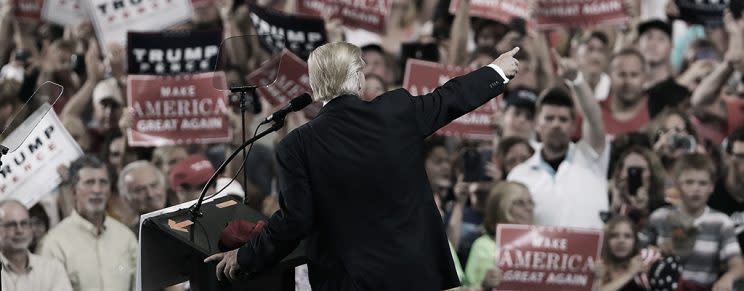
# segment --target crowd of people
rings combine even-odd
[[[684,22],[674,1],[624,0],[628,21],[622,24],[578,28],[570,27],[536,30],[525,19],[515,18],[508,23],[470,16],[472,0],[461,0],[454,14],[449,13],[450,0],[392,0],[383,35],[353,28],[325,14],[328,42],[345,41],[361,46],[366,78],[361,98],[372,103],[379,94],[402,86],[406,56],[400,52],[403,43],[435,46],[435,56],[427,60],[460,67],[478,68],[489,64],[502,53],[519,46],[520,73],[508,83],[504,95],[496,97],[500,106],[491,119],[494,135],[488,140],[434,134],[425,141],[425,168],[464,290],[489,290],[499,285],[504,275],[497,265],[496,224],[519,224],[600,229],[604,231],[601,259],[593,269],[599,290],[744,290],[744,259],[744,36],[744,20],[739,12],[724,10],[721,25],[702,25]],[[196,199],[215,169],[241,144],[240,128],[244,125],[251,132],[273,109],[265,99],[262,113],[250,113],[242,125],[238,106],[227,113],[234,133],[231,142],[219,144],[181,144],[150,148],[129,146],[126,133],[131,124],[132,111],[126,103],[127,55],[125,46],[112,44],[103,53],[90,20],[68,28],[41,21],[31,22],[15,18],[13,1],[0,5],[0,125],[12,127],[11,119],[40,85],[49,80],[64,86],[64,94],[52,107],[85,155],[58,171],[63,183],[35,205],[25,205],[15,200],[0,200],[0,244],[3,290],[134,290],[140,215]],[[210,193],[234,180],[224,193],[247,199],[249,205],[269,216],[280,207],[274,152],[275,143],[313,116],[298,113],[287,116],[287,127],[254,145],[244,164],[247,175],[235,175],[241,166],[239,159],[229,165]],[[194,8],[192,20],[171,30],[223,28],[225,38],[254,33],[248,4],[225,0]],[[245,45],[228,47],[245,62],[231,65],[228,84],[241,84],[266,56],[254,38],[247,38]],[[297,14],[298,0],[258,0],[258,5]],[[661,264],[680,265],[672,282],[662,283],[650,269]],[[308,290],[307,269],[296,269],[297,290]],[[188,290],[188,283],[171,286],[167,290]]]

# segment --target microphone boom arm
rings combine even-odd
[[[190,210],[192,217],[195,223],[197,218],[203,215],[200,210],[201,206],[206,194],[207,190],[215,181],[220,173],[222,173],[227,165],[247,146],[252,144],[261,138],[271,133],[280,130],[284,125],[284,119],[279,119],[274,122],[271,127],[259,133],[244,143],[231,154],[219,167],[212,175],[202,190],[199,197],[197,203],[192,206]]]

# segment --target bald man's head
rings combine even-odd
[[[23,251],[27,249],[32,239],[32,234],[28,209],[23,204],[16,200],[4,200],[0,202],[0,250],[4,252],[15,251]]]

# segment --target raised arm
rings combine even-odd
[[[103,77],[103,66],[100,57],[99,49],[94,39],[90,40],[89,48],[85,55],[86,69],[86,73],[87,77],[83,85],[71,98],[68,103],[65,104],[61,114],[63,120],[67,118],[80,118],[87,105],[91,102],[93,91],[96,85]]]
[[[428,94],[420,96],[412,96],[411,100],[414,106],[420,134],[424,137],[428,136],[457,118],[477,108],[502,93],[508,80],[517,74],[519,62],[513,57],[519,49],[518,47],[501,55],[489,65],[468,74],[453,79]]]
[[[467,46],[470,29],[470,20],[469,16],[470,12],[470,0],[461,0],[452,25],[450,35],[448,64],[453,65],[464,66],[467,60]]]
[[[582,139],[588,143],[595,151],[596,153],[601,155],[605,149],[605,130],[600,108],[593,96],[591,89],[579,71],[576,63],[572,60],[567,58],[563,58],[553,49],[553,55],[558,64],[561,77],[572,91],[572,95],[582,114],[585,120],[582,130]]]
[[[12,22],[13,16],[13,2],[7,1],[5,5],[0,8],[0,63],[5,64],[11,62],[6,57],[11,48],[13,32],[13,26]]]
[[[702,80],[699,86],[692,92],[691,102],[693,107],[704,107],[714,104],[718,99],[721,88],[733,73],[735,65],[739,64],[744,61],[744,32],[744,19],[734,20],[730,12],[727,11],[724,15],[724,22],[726,30],[731,38],[729,46],[724,57],[724,61],[718,64],[715,68],[712,73]]]

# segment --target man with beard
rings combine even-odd
[[[88,155],[75,160],[70,166],[69,173],[75,201],[75,211],[49,231],[40,246],[40,254],[57,259],[64,265],[74,291],[89,290],[124,291],[133,289],[137,252],[137,241],[132,232],[124,225],[106,214],[106,204],[111,195],[111,189],[109,172],[105,164],[95,157]]]
[[[725,145],[726,159],[726,172],[717,181],[712,195],[708,202],[709,206],[724,213],[730,217],[736,227],[737,238],[740,246],[744,247],[744,180],[741,179],[744,177],[744,127],[740,127],[727,138]]]
[[[542,95],[537,104],[536,127],[538,137],[542,144],[537,145],[535,154],[529,159],[512,170],[506,179],[524,183],[529,189],[535,202],[535,223],[539,225],[598,228],[604,226],[599,214],[608,210],[607,184],[606,175],[609,161],[608,148],[600,109],[591,92],[589,85],[578,70],[576,63],[567,59],[562,59],[554,52],[562,71],[561,76],[569,86],[570,92],[560,88],[549,89]],[[572,143],[570,138],[576,125],[575,101],[585,118],[581,140],[577,143]]]
[[[71,286],[64,268],[58,261],[30,253],[28,249],[32,239],[32,232],[29,213],[25,206],[16,200],[2,200],[0,204],[0,263],[2,267],[0,273],[0,279],[1,290],[12,291],[38,290],[61,291],[72,290]]]
[[[636,49],[625,49],[612,56],[610,63],[610,75],[612,84],[610,96],[600,104],[602,111],[602,118],[608,134],[613,135],[617,135],[628,132],[637,131],[645,126],[649,123],[650,119],[648,111],[648,100],[643,90],[643,83],[646,77],[645,62],[643,56]]]

